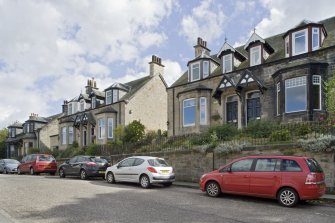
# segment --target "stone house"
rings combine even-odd
[[[75,141],[82,147],[88,146],[93,143],[98,144],[105,144],[110,140],[114,140],[114,129],[120,126],[125,126],[135,120],[139,120],[146,128],[146,131],[167,130],[167,119],[166,115],[167,107],[167,94],[166,90],[167,86],[163,78],[164,68],[159,57],[152,56],[152,60],[149,64],[150,68],[150,75],[125,83],[115,83],[102,91],[99,91],[95,79],[88,80],[85,93],[82,93],[77,97],[69,101],[64,101],[63,107],[63,111],[65,115],[59,118],[59,150],[65,149]]]
[[[172,136],[203,132],[211,126],[227,123],[233,124],[240,128],[246,126],[250,121],[259,119],[276,120],[281,122],[306,121],[314,121],[325,115],[325,101],[324,82],[335,72],[335,17],[318,22],[304,21],[286,32],[269,37],[264,39],[255,32],[251,36],[245,45],[234,48],[226,40],[217,54],[211,54],[206,42],[199,37],[195,46],[195,58],[187,63],[188,70],[174,83],[168,89],[168,135]]]
[[[50,149],[55,148],[55,137],[58,143],[58,118],[61,114],[56,115],[48,117],[41,117],[36,114],[30,114],[29,119],[22,123],[16,122],[6,128],[8,128],[8,137],[6,141],[7,153],[7,157],[18,157],[25,156],[28,152],[29,148],[36,148],[42,150],[48,148]]]

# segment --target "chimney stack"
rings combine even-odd
[[[197,45],[194,46],[195,50],[195,57],[203,56],[205,55],[210,56],[210,51],[207,47],[207,42],[205,41],[200,37],[198,37],[197,40]]]
[[[152,55],[152,59],[150,63],[149,61],[150,76],[161,75],[165,74],[164,73],[164,65],[162,65],[162,63],[161,58],[158,57],[154,55]]]
[[[66,116],[67,115],[68,109],[68,101],[66,100],[64,100],[62,107],[62,114],[63,112]]]
[[[92,77],[92,80],[88,79],[87,84],[87,86],[85,86],[86,90],[86,94],[90,94],[92,91],[92,89],[94,89],[98,90],[96,82],[94,79],[94,77]]]

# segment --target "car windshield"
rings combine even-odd
[[[156,158],[158,159],[149,159],[148,162],[150,165],[150,166],[159,167],[164,167],[169,166],[165,160],[164,159],[160,159]]]
[[[50,156],[46,155],[40,155],[38,158],[39,161],[51,161],[55,160],[53,156],[49,155]]]
[[[99,157],[90,157],[90,159],[92,162],[101,163],[107,163],[107,160]]]
[[[311,172],[317,172],[322,173],[323,171],[323,170],[316,160],[314,159],[307,159],[306,161]]]
[[[6,162],[4,163],[13,164],[19,164],[20,162],[16,160],[8,159],[4,161]]]

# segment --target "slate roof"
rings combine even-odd
[[[120,101],[123,100],[128,100],[140,89],[153,77],[149,75],[139,79],[137,79],[133,81],[128,82],[123,85],[126,85],[130,87],[130,88],[129,92],[126,94],[121,98],[120,97]]]
[[[266,43],[267,43],[273,48],[274,52],[266,59],[265,64],[279,60],[285,58],[284,45],[284,41],[283,37],[287,32],[279,34],[264,39]],[[323,24],[327,32],[327,36],[324,40],[319,50],[332,46],[335,46],[335,16],[330,18],[326,19],[314,24]],[[185,71],[179,79],[172,84],[170,88],[188,83],[188,71]],[[238,66],[234,71],[242,70],[249,67],[249,60],[247,59]],[[243,55],[245,56],[249,54],[244,48],[245,45],[234,48]],[[306,26],[310,21],[303,21],[293,28],[291,30],[301,27]],[[222,74],[220,66],[215,71],[210,74],[210,76],[216,76]],[[211,55],[212,58],[216,58],[217,62],[219,60],[216,55]]]
[[[23,128],[23,124],[19,122],[14,122],[14,123],[8,126],[7,128],[13,127],[16,128]]]
[[[92,94],[93,94],[98,97],[101,98],[105,98],[105,92],[94,89],[92,89],[92,91],[90,95],[89,95],[91,98]]]

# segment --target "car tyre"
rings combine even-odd
[[[20,175],[22,174],[20,168],[17,169],[17,174]]]
[[[63,168],[60,168],[59,171],[59,177],[61,178],[65,178],[65,173]]]
[[[221,190],[217,182],[211,181],[206,184],[206,192],[208,196],[213,197],[217,197],[221,194]]]
[[[114,174],[112,172],[108,172],[107,174],[106,181],[111,184],[114,183],[115,183],[115,181]]]
[[[86,171],[83,169],[80,171],[80,178],[83,180],[87,180],[88,178]]]
[[[149,189],[151,185],[149,177],[146,175],[142,175],[140,178],[140,183],[141,187],[147,189],[148,187]]]
[[[288,188],[284,188],[280,190],[277,196],[277,199],[280,204],[285,207],[292,207],[296,205],[299,201],[299,197],[297,193],[294,189]]]
[[[35,172],[32,166],[30,169],[30,173],[31,175],[35,175]]]

